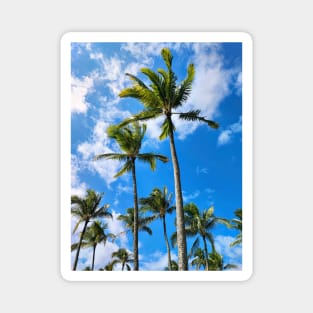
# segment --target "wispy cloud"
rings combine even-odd
[[[168,264],[167,253],[163,253],[159,251],[157,251],[150,255],[146,255],[142,261],[140,262],[141,264],[141,269],[146,271],[153,270],[164,270],[164,268],[168,266]],[[175,253],[171,252],[171,256],[172,260],[177,261],[177,256]]]
[[[109,185],[115,180],[114,176],[117,172],[119,168],[119,162],[114,160],[102,160],[94,161],[93,158],[97,155],[107,153],[114,153],[111,142],[107,135],[106,130],[109,125],[110,124],[102,120],[98,120],[94,127],[92,136],[90,140],[79,144],[77,150],[80,155],[82,159],[85,163],[89,170],[97,172],[105,181]]]
[[[75,155],[71,155],[71,193],[72,195],[76,195],[80,197],[83,197],[86,193],[87,188],[88,190],[88,186],[85,182],[81,182],[79,176],[79,172],[81,169],[80,163],[78,157]]]
[[[215,44],[206,45],[204,44],[193,44],[192,49],[193,47],[194,54],[191,60],[195,66],[195,77],[190,98],[184,106],[184,111],[195,110],[200,109],[202,115],[209,119],[214,119],[218,114],[219,105],[232,91],[233,85],[237,78],[240,71],[240,69],[236,67],[229,69],[224,67],[224,60],[219,45]],[[181,121],[176,115],[175,120],[175,124],[179,138],[184,139],[188,135],[192,133],[202,124],[200,123]]]
[[[224,263],[231,263],[239,265],[239,270],[242,262],[242,249],[241,245],[236,246],[234,247],[230,247],[230,244],[235,241],[235,237],[229,236],[218,235],[215,239],[215,245],[217,252],[221,254],[223,257],[225,261]]]
[[[242,118],[240,117],[238,121],[238,122],[232,124],[226,129],[221,132],[218,138],[218,140],[217,144],[220,146],[230,143],[233,137],[236,133],[240,133],[242,129]]]
[[[184,202],[188,202],[192,200],[197,198],[200,194],[200,191],[198,190],[194,191],[193,193],[187,194],[187,192],[183,191],[183,200]]]
[[[86,99],[87,94],[91,92],[93,89],[94,84],[94,80],[92,77],[86,76],[81,79],[74,77],[72,77],[71,95],[71,109],[72,113],[86,113],[89,106],[89,104]]]
[[[198,165],[196,168],[196,173],[197,175],[202,174],[208,174],[209,172],[208,168],[200,168]]]

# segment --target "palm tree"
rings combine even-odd
[[[199,249],[200,239],[202,239],[204,247],[204,254],[206,266],[207,271],[209,267],[208,260],[208,254],[207,241],[208,239],[212,247],[212,251],[215,252],[214,239],[212,233],[210,232],[217,223],[220,223],[230,227],[230,223],[227,219],[216,217],[214,215],[214,208],[213,206],[206,210],[201,213],[198,208],[194,203],[189,203],[184,207],[185,217],[185,225],[186,235],[189,237],[197,236],[192,246],[190,252],[192,256],[198,247]],[[176,234],[173,234],[172,241],[175,245],[176,241]]]
[[[107,228],[107,224],[103,224],[98,220],[94,221],[92,225],[88,227],[85,234],[84,239],[81,244],[82,249],[83,248],[87,248],[92,247],[93,249],[92,263],[91,270],[93,271],[94,269],[95,253],[97,245],[102,243],[105,245],[108,238],[109,237],[113,238],[113,234],[106,234],[105,231]],[[74,243],[72,246],[72,251],[77,249],[78,245],[78,243]]]
[[[112,253],[112,258],[117,258],[113,260],[111,264],[112,264],[112,270],[115,264],[121,264],[122,266],[122,272],[124,269],[126,265],[127,270],[130,271],[131,269],[129,263],[134,263],[134,260],[132,256],[126,249],[122,248],[119,249],[119,250]]]
[[[223,259],[222,255],[221,255],[215,251],[209,253],[209,256],[206,262],[205,254],[204,250],[200,248],[197,248],[194,252],[193,257],[194,255],[194,259],[190,262],[192,266],[196,266],[196,270],[198,270],[202,268],[200,267],[206,268],[208,262],[208,270],[215,271],[219,271],[227,269],[236,268],[237,268],[237,266],[233,264],[228,264],[224,265]]]
[[[190,64],[187,70],[187,76],[181,83],[177,84],[177,78],[172,69],[172,60],[173,58],[169,49],[163,48],[161,52],[162,57],[168,70],[160,69],[156,72],[148,68],[142,68],[141,71],[151,82],[150,87],[146,86],[142,80],[132,74],[126,73],[133,83],[132,87],[122,90],[119,95],[121,97],[129,97],[137,99],[144,105],[144,110],[119,124],[120,127],[132,122],[153,119],[163,116],[164,120],[161,129],[160,140],[163,140],[169,136],[170,147],[174,174],[175,193],[176,201],[177,227],[178,260],[179,270],[188,270],[187,252],[186,237],[184,227],[184,220],[183,203],[179,163],[176,151],[174,136],[175,127],[173,123],[172,117],[175,113],[181,119],[189,121],[197,121],[204,122],[214,129],[218,128],[218,124],[201,116],[199,110],[194,110],[186,112],[178,112],[177,109],[183,105],[186,101],[191,92],[193,79],[195,74],[194,65]]]
[[[210,252],[208,261],[209,265],[208,270],[217,271],[221,271],[223,270],[236,268],[238,267],[234,264],[228,264],[224,265],[224,263],[222,255],[221,255],[215,251],[211,253]]]
[[[117,219],[122,221],[127,229],[132,232],[133,236],[134,234],[135,225],[134,218],[135,220],[134,208],[128,208],[127,210],[127,214],[118,216]],[[143,217],[141,214],[142,211],[140,210],[138,215],[138,219],[137,223],[138,227],[138,231],[142,231],[146,232],[150,235],[152,235],[152,229],[146,225],[154,220],[154,218],[152,217]]]
[[[167,157],[158,154],[148,153],[140,153],[141,146],[146,130],[146,124],[140,125],[138,121],[122,128],[118,128],[114,126],[110,126],[107,131],[109,137],[116,140],[120,147],[123,153],[109,153],[97,155],[94,160],[105,159],[112,159],[126,162],[120,170],[114,177],[118,177],[127,172],[131,172],[133,181],[134,207],[134,241],[133,245],[134,255],[134,270],[139,270],[138,253],[138,202],[137,191],[136,172],[135,163],[136,159],[149,163],[152,170],[154,170],[156,166],[156,159],[164,162],[168,161]]]
[[[230,244],[230,248],[231,247],[238,245],[242,243],[242,209],[240,208],[234,212],[236,216],[238,219],[235,218],[231,220],[232,224],[232,226],[231,227],[236,229],[240,232],[239,233],[236,237],[236,240]]]
[[[172,260],[171,261],[171,268],[168,267],[168,266],[163,269],[166,271],[178,271],[178,265],[176,261]]]
[[[166,225],[166,214],[170,214],[175,210],[175,206],[171,206],[172,197],[172,193],[168,194],[168,189],[164,186],[162,192],[159,188],[154,188],[149,197],[140,199],[139,202],[143,207],[141,208],[145,211],[149,211],[153,213],[153,218],[157,219],[157,218],[161,219],[163,226],[163,231],[168,257],[168,270],[171,270],[172,266],[171,265],[171,256],[170,247],[167,234]]]
[[[71,211],[72,215],[78,218],[78,220],[73,230],[74,234],[81,223],[84,223],[82,232],[81,232],[73,267],[73,270],[76,271],[81,246],[86,230],[88,223],[93,219],[104,217],[111,217],[112,219],[112,214],[108,210],[109,205],[106,204],[99,208],[99,206],[103,196],[103,194],[96,193],[94,190],[89,189],[87,192],[86,197],[83,198],[76,195],[71,196],[71,202],[72,206]]]
[[[199,248],[196,248],[192,256],[194,257],[191,261],[191,265],[196,267],[196,270],[200,270],[202,266],[204,269],[206,266],[206,262],[204,253],[203,249]]]

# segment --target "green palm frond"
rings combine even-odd
[[[164,48],[161,50],[161,54],[164,61],[169,71],[170,69],[171,71],[172,66],[172,62],[173,58],[171,53],[169,49],[168,48]]]
[[[199,248],[200,242],[200,236],[199,238],[198,236],[192,245],[188,256],[189,258],[193,256],[198,248]]]
[[[156,166],[156,161],[157,159],[163,162],[164,163],[168,162],[168,158],[162,155],[150,153],[145,153],[143,154],[138,154],[137,159],[138,157],[138,160],[149,163],[152,170],[155,170]]]
[[[174,232],[171,236],[170,240],[171,242],[172,247],[174,248],[177,244],[177,232]]]
[[[175,97],[173,103],[172,108],[176,108],[180,106],[181,106],[182,103],[186,102],[191,93],[192,89],[192,84],[194,79],[195,71],[194,66],[195,65],[191,64],[188,67],[187,72],[187,76],[184,81],[181,82],[180,86],[178,86],[175,93]]]
[[[135,86],[128,88],[126,88],[120,92],[119,96],[122,98],[130,97],[128,98],[134,98],[140,101],[148,108],[155,108],[160,107],[162,102],[158,94],[155,93],[154,90],[147,89],[141,86],[135,85]]]
[[[127,76],[134,82],[139,86],[145,89],[149,89],[148,88],[144,83],[144,82],[135,76],[129,73],[126,73],[126,77]]]
[[[93,160],[94,160],[109,159],[121,161],[126,161],[128,157],[126,154],[112,153],[107,153],[105,154],[100,154],[95,156]]]
[[[183,113],[176,113],[179,114],[179,118],[188,121],[201,121],[207,124],[212,128],[216,129],[219,128],[219,124],[211,120],[206,119],[202,116],[199,116],[200,112],[200,110],[193,110]]]
[[[133,164],[131,160],[130,160],[126,162],[123,166],[118,172],[118,173],[115,174],[114,177],[115,178],[119,177],[127,172],[130,172],[132,170]]]
[[[161,128],[162,131],[159,137],[160,140],[163,140],[167,138],[172,131],[173,133],[176,129],[171,119],[167,118],[166,117],[161,126]]]

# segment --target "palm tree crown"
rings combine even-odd
[[[186,112],[179,112],[176,110],[185,103],[191,93],[193,80],[195,74],[194,65],[190,64],[187,69],[187,76],[181,83],[177,83],[177,78],[172,69],[172,62],[173,58],[169,49],[163,47],[161,54],[167,69],[159,69],[155,72],[148,68],[142,68],[141,71],[150,81],[150,86],[148,86],[141,80],[137,77],[129,73],[125,73],[132,80],[133,86],[122,90],[119,95],[121,97],[129,97],[137,99],[144,105],[144,110],[120,123],[119,126],[121,127],[135,121],[141,121],[158,118],[162,116],[164,117],[159,138],[162,140],[169,137],[174,174],[177,221],[177,233],[178,255],[179,270],[188,270],[187,253],[186,236],[184,228],[184,222],[183,203],[179,164],[175,146],[174,136],[175,126],[172,120],[172,115],[176,114],[181,119],[189,121],[201,121],[213,128],[218,128],[218,124],[213,121],[205,119],[201,114],[200,110],[194,110]]]
[[[119,249],[119,250],[112,253],[112,258],[114,258],[115,259],[111,262],[112,268],[113,270],[114,265],[117,264],[121,264],[122,266],[122,271],[124,270],[125,266],[129,272],[131,269],[129,263],[133,263],[134,261],[132,254],[129,253],[126,249],[122,248]]]

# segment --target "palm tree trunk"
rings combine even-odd
[[[137,189],[136,176],[135,163],[135,159],[132,159],[132,173],[133,183],[134,203],[134,223],[133,238],[134,266],[134,270],[137,271],[139,270],[138,253],[138,204]]]
[[[206,240],[204,236],[202,236],[202,238],[204,243],[205,259],[206,268],[205,269],[207,272],[209,269],[208,256],[208,252]]]
[[[93,248],[93,254],[92,263],[92,267],[91,269],[93,272],[94,268],[95,254],[96,249],[96,245],[94,245]]]
[[[163,226],[165,242],[166,242],[167,253],[168,255],[168,266],[170,272],[172,270],[171,265],[171,258],[170,247],[167,235],[166,226],[165,216],[162,216]]]
[[[86,220],[81,234],[79,243],[76,254],[74,263],[73,267],[73,271],[76,271],[77,266],[78,262],[79,255],[82,242],[89,220]]]
[[[181,184],[180,177],[180,172],[178,160],[175,147],[173,130],[170,130],[169,134],[171,155],[174,173],[175,195],[176,206],[177,228],[177,235],[178,257],[178,267],[179,271],[188,270],[187,253],[187,249],[184,218],[183,204]]]

